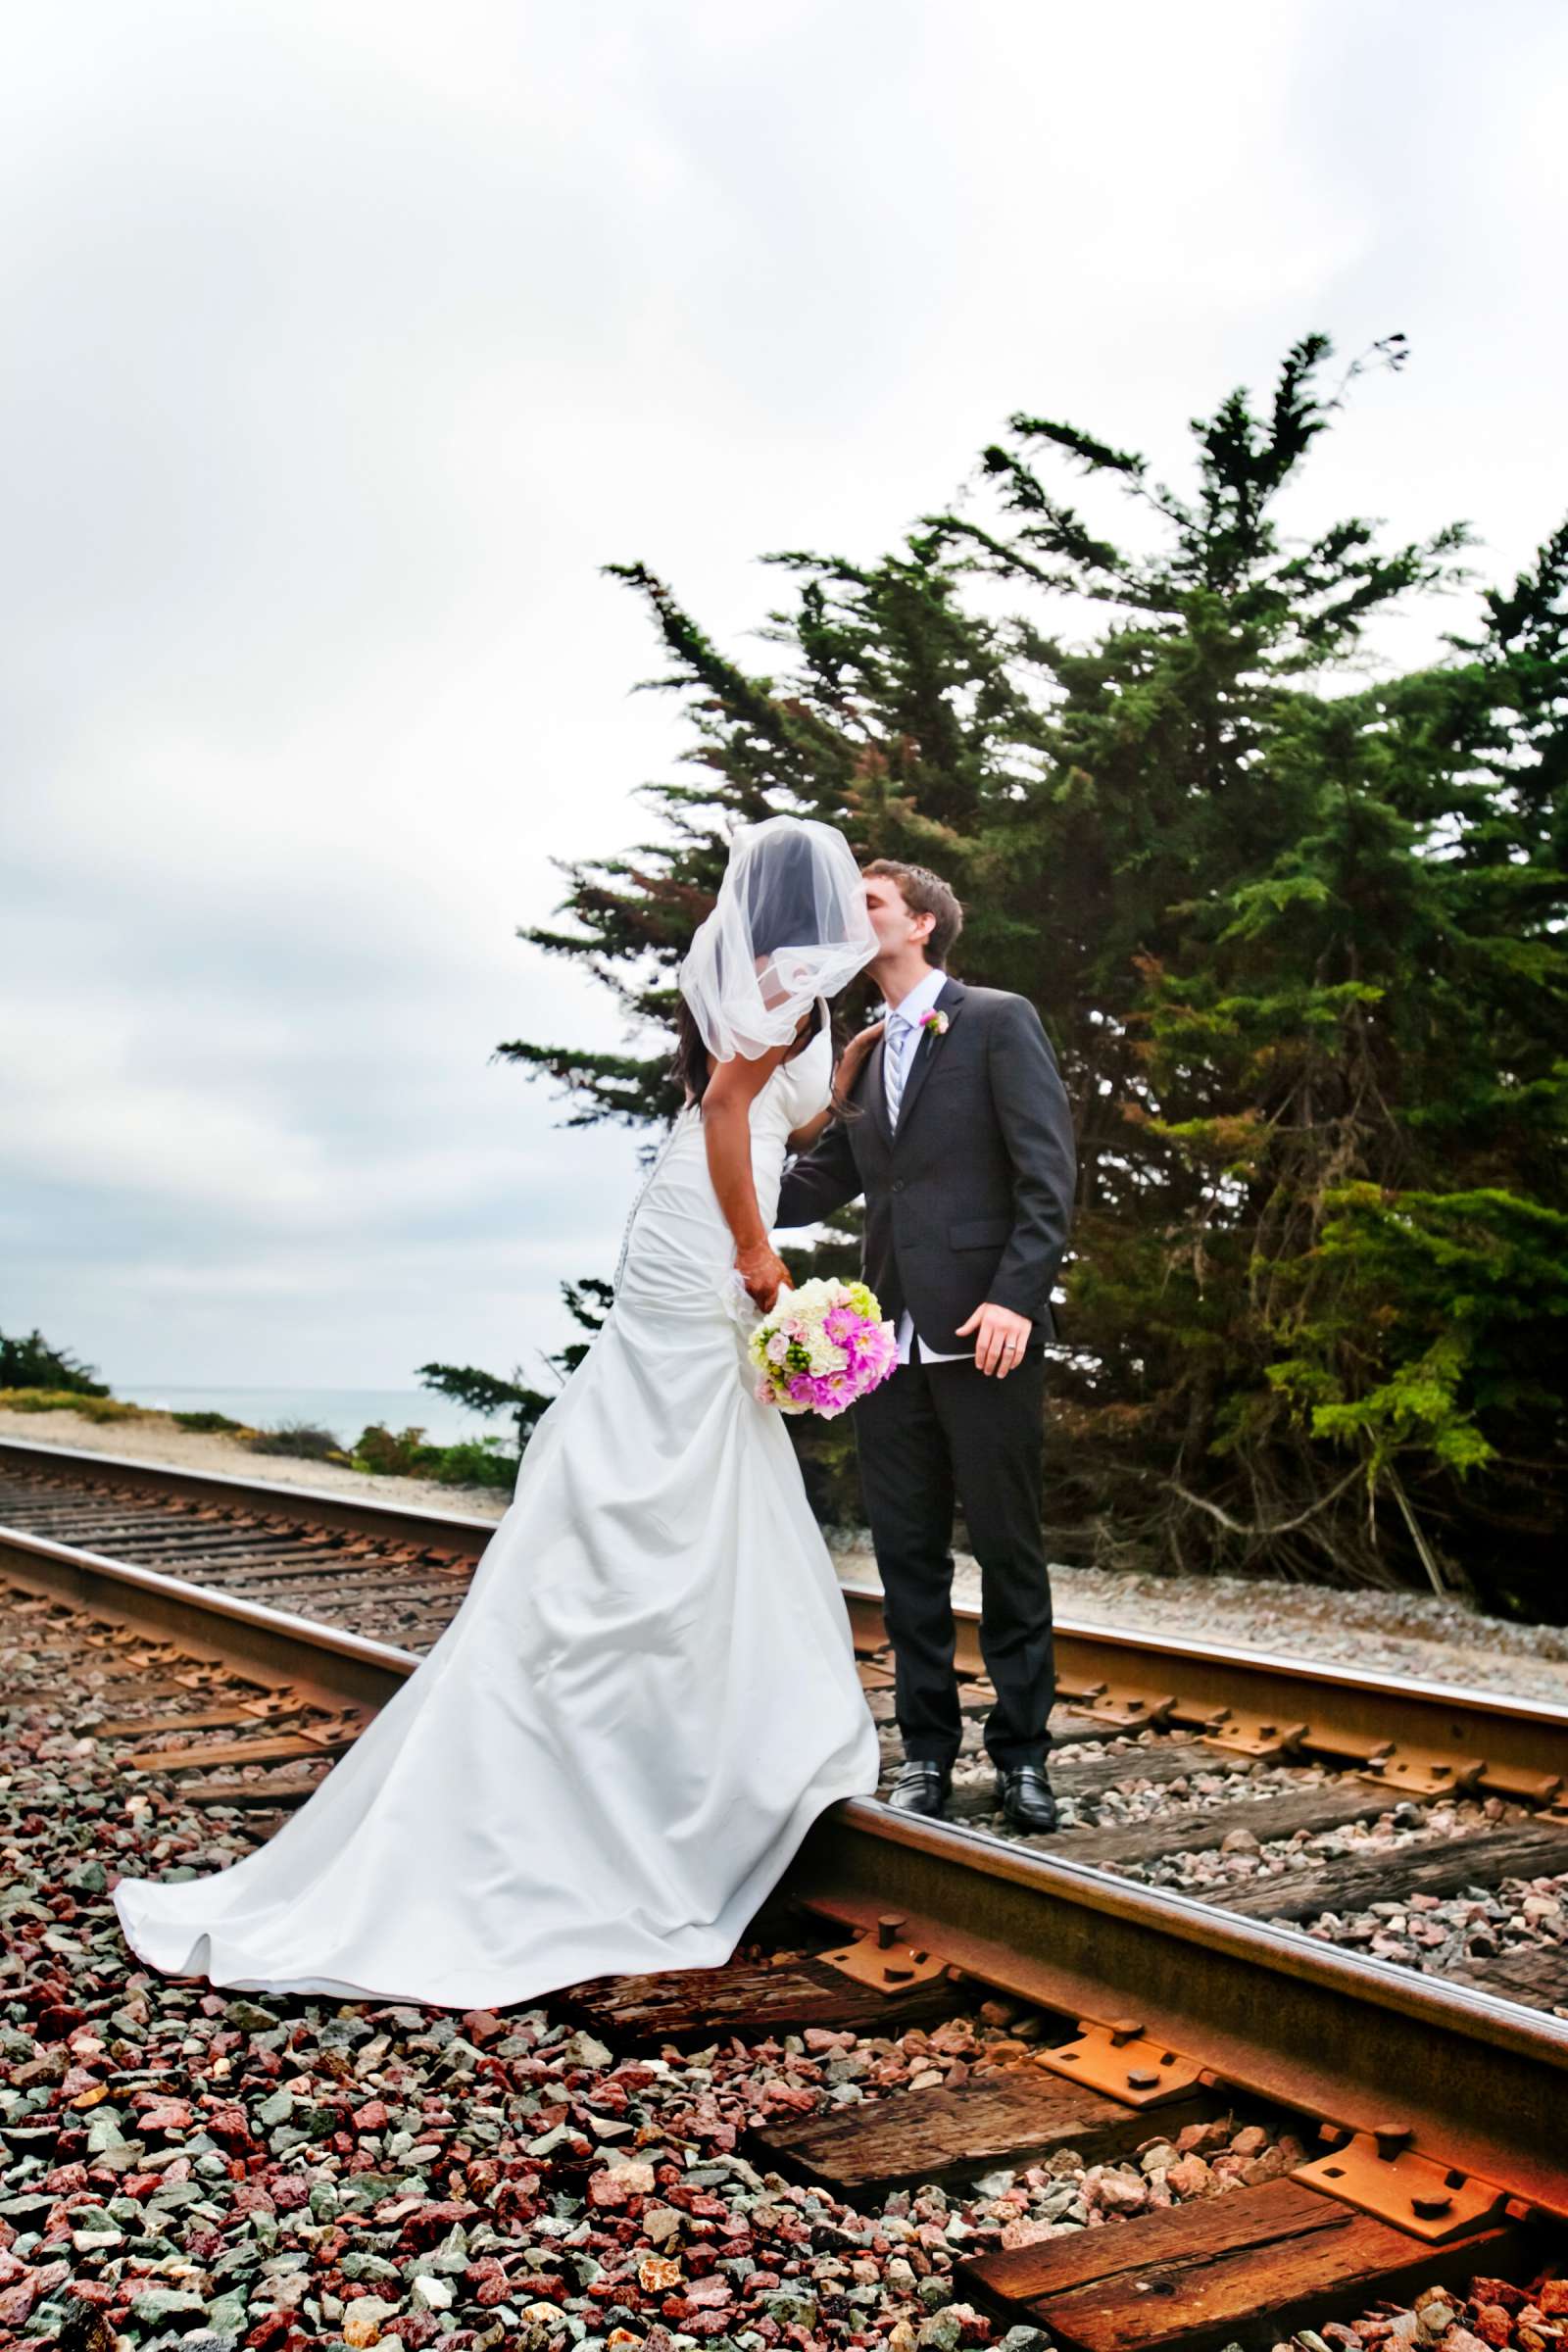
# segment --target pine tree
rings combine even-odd
[[[0,1391],[24,1389],[106,1397],[112,1395],[109,1386],[96,1378],[96,1367],[83,1363],[71,1349],[57,1349],[47,1343],[36,1326],[26,1338],[0,1336]]]
[[[770,612],[762,636],[789,649],[787,674],[751,676],[717,651],[660,581],[639,564],[605,567],[644,597],[674,666],[643,689],[684,694],[696,739],[684,756],[702,779],[646,785],[665,833],[619,858],[564,864],[575,932],[529,925],[518,935],[553,954],[579,960],[616,993],[634,1037],[651,1023],[673,1024],[676,969],[697,924],[712,905],[727,860],[730,828],[783,810],[836,824],[862,859],[885,855],[936,865],[967,901],[964,969],[1006,986],[1027,986],[1032,932],[1025,906],[1030,846],[1020,831],[1017,762],[1037,716],[1013,676],[1014,637],[963,609],[965,560],[945,555],[940,531],[921,532],[873,568],[792,551],[763,559],[797,576],[795,606]],[[656,1053],[583,1055],[568,1048],[509,1040],[496,1053],[564,1085],[572,1101],[566,1124],[665,1122],[680,1106],[666,1034]],[[813,1506],[828,1520],[859,1517],[853,1434],[845,1423],[791,1423]],[[838,1238],[819,1248],[784,1247],[793,1275],[858,1270],[859,1212],[853,1209],[832,1221]],[[875,993],[864,980],[846,989],[833,1009],[837,1045],[867,1017]]]
[[[1146,462],[1069,425],[1020,414],[980,461],[984,510],[932,514],[878,564],[792,552],[766,559],[793,575],[794,604],[768,616],[780,673],[754,676],[723,657],[645,566],[609,566],[646,600],[672,665],[646,686],[687,698],[690,776],[648,786],[661,836],[620,858],[566,865],[571,931],[528,928],[520,936],[583,963],[616,992],[630,1024],[622,1056],[514,1041],[498,1051],[568,1089],[571,1122],[654,1123],[678,1106],[666,1051],[629,1050],[673,1015],[673,970],[719,882],[730,825],[783,809],[839,824],[860,855],[915,858],[946,873],[967,906],[956,969],[1032,998],[1053,1039],[1077,1120],[1081,1187],[1051,1401],[1054,1556],[1474,1587],[1536,1601],[1562,1517],[1563,1058],[1564,533],[1511,592],[1484,599],[1482,633],[1416,674],[1368,685],[1367,632],[1408,599],[1461,584],[1462,527],[1386,551],[1372,523],[1352,517],[1303,545],[1283,536],[1278,507],[1365,365],[1401,366],[1403,338],[1390,337],[1327,391],[1328,340],[1313,335],[1291,351],[1263,414],[1239,390],[1194,426],[1198,485],[1189,499],[1151,481]],[[1060,499],[1045,472],[1065,463],[1133,501],[1141,545],[1120,547]],[[823,1493],[844,1504],[842,1435]],[[864,1017],[865,990],[846,992],[841,1027]],[[996,618],[999,586],[1024,609]]]
[[[423,1386],[483,1416],[493,1416],[504,1411],[511,1413],[519,1457],[539,1421],[554,1399],[524,1383],[518,1366],[509,1380],[475,1367],[451,1365],[433,1360],[416,1367],[416,1376]]]

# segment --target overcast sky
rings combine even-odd
[[[539,1375],[539,1351],[567,1337],[559,1278],[612,1270],[637,1163],[633,1136],[562,1127],[563,1102],[490,1054],[506,1038],[620,1044],[609,999],[514,937],[560,899],[551,858],[616,852],[647,832],[636,784],[674,771],[676,706],[629,689],[661,666],[641,606],[599,565],[646,560],[731,651],[765,664],[755,630],[785,585],[755,559],[784,545],[873,557],[957,487],[1014,408],[1066,416],[1186,480],[1186,420],[1243,381],[1265,393],[1286,345],[1322,327],[1347,358],[1395,328],[1411,339],[1406,371],[1365,381],[1297,505],[1301,527],[1347,510],[1387,516],[1391,535],[1470,517],[1492,573],[1512,574],[1566,506],[1560,166],[1568,16],[1558,0],[1198,0],[1063,7],[1047,0],[78,0],[8,11],[0,108],[0,577],[5,652],[0,991],[0,1330],[41,1328],[116,1382],[406,1385],[430,1356]]]

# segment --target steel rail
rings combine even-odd
[[[778,1890],[839,1925],[866,1931],[891,1911],[905,1918],[904,1935],[987,1983],[1066,2015],[1107,2025],[1129,2018],[1228,2084],[1355,2131],[1405,2127],[1413,2149],[1492,2181],[1544,2213],[1568,2219],[1568,2023],[1328,1945],[1293,1928],[1235,1918],[1185,1896],[1134,1884],[1090,1866],[1008,1845],[951,1824],[909,1819],[871,1799],[838,1802],[812,1824]],[[361,1699],[385,1699],[423,1661],[413,1652],[15,1530],[0,1532],[0,1572],[27,1589],[177,1638],[193,1650]]]
[[[1568,1786],[1568,1708],[1486,1690],[1388,1677],[1252,1648],[1133,1633],[1068,1617],[1056,1620],[1057,1673],[1066,1696],[1102,1686],[1119,1699],[1144,1697],[1150,1722],[1202,1736],[1228,1711],[1238,1738],[1274,1731],[1289,1736],[1289,1752],[1363,1768],[1392,1749],[1381,1774],[1396,1790],[1401,1759],[1448,1762],[1459,1785],[1516,1801],[1546,1802]],[[0,1466],[67,1468],[85,1483],[113,1485],[307,1520],[316,1525],[480,1556],[499,1522],[473,1515],[384,1504],[370,1498],[177,1469],[112,1455],[0,1438]],[[885,1640],[881,1593],[873,1585],[845,1584],[846,1604],[861,1646]],[[984,1673],[977,1609],[955,1607],[957,1663],[963,1672]],[[25,1531],[0,1531],[11,1542]]]
[[[422,1661],[417,1654],[291,1612],[196,1585],[191,1581],[16,1530],[0,1528],[0,1576],[27,1590],[186,1642],[192,1650],[237,1670],[294,1684],[354,1703],[383,1704]]]
[[[1398,1758],[1405,1753],[1448,1761],[1463,1786],[1468,1765],[1481,1764],[1469,1786],[1515,1801],[1549,1802],[1568,1783],[1568,1708],[1494,1690],[1389,1677],[1261,1650],[1133,1633],[1073,1620],[1059,1620],[1055,1630],[1056,1661],[1064,1695],[1102,1684],[1121,1700],[1143,1694],[1158,1727],[1202,1734],[1228,1711],[1253,1730],[1291,1732],[1289,1751],[1357,1766],[1390,1747],[1396,1752],[1384,1774],[1395,1788]],[[846,1602],[862,1644],[885,1638],[881,1592],[875,1587],[845,1585]],[[956,1662],[961,1672],[984,1673],[978,1610],[955,1608]]]
[[[469,1549],[477,1559],[499,1522],[477,1515],[391,1504],[331,1490],[297,1487],[152,1463],[134,1458],[0,1437],[0,1467],[68,1469],[87,1484],[139,1490],[153,1496],[176,1496],[230,1508],[308,1518],[312,1524],[358,1534],[373,1533],[396,1541],[424,1543],[450,1549]]]
[[[1184,1895],[1134,1884],[1088,1865],[1003,1843],[950,1823],[910,1818],[860,1798],[842,1801],[812,1825],[783,1886],[819,1916],[863,1933],[889,1912],[902,1916],[901,1940],[939,1955],[1002,1990],[1099,2026],[1138,2020],[1146,2034],[1233,2086],[1358,2132],[1408,2129],[1412,2150],[1494,2182],[1546,2214],[1568,2220],[1568,2023],[1322,1942],[1291,1928],[1235,1918]]]

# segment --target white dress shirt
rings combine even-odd
[[[949,975],[942,968],[933,966],[917,984],[886,1014],[887,1026],[884,1033],[884,1088],[891,1121],[893,1110],[893,1085],[886,1046],[894,1021],[903,1019],[910,1023],[912,1034],[906,1040],[903,1060],[903,1080],[906,1087],[919,1038],[918,1025],[921,1014],[933,1009]],[[899,1318],[896,1337],[899,1363],[906,1366],[914,1360],[934,1362],[959,1360],[973,1350],[939,1352],[914,1334],[911,1314],[906,1307]]]

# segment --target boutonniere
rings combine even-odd
[[[921,1029],[940,1037],[946,1034],[950,1025],[948,1013],[944,1010],[933,1009],[921,1014],[918,1025]]]

